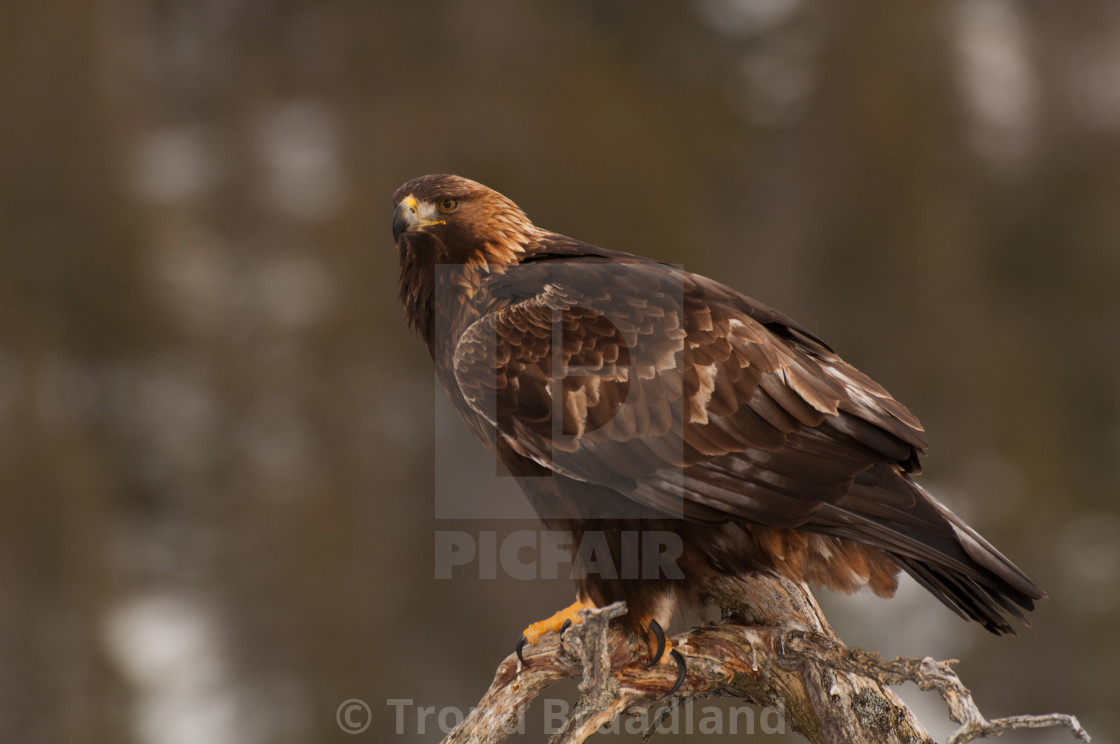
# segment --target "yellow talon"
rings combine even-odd
[[[534,646],[542,636],[550,632],[559,632],[567,621],[574,625],[582,623],[582,618],[578,615],[581,610],[594,609],[595,605],[578,598],[575,603],[544,620],[533,623],[523,633],[527,643]]]
[[[650,669],[659,664],[672,664],[676,666],[677,674],[675,682],[665,695],[670,696],[680,689],[686,678],[687,668],[683,655],[675,648],[675,644],[667,637],[661,623],[651,616],[646,623],[647,640],[650,644],[651,663],[645,668]]]
[[[646,616],[643,625],[646,629],[647,639],[651,660],[648,669],[658,663],[669,663],[674,646],[673,642],[668,638],[661,624],[652,616]]]
[[[666,637],[665,642],[664,649],[658,661],[661,664],[670,664],[674,663],[671,658],[671,652],[676,646],[670,638]],[[656,642],[655,639],[651,645],[651,658],[653,655],[654,649],[656,649]]]

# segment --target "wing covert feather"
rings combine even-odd
[[[560,474],[616,488],[641,504],[707,519],[743,518],[780,526],[804,525],[822,504],[841,502],[859,475],[886,461],[898,470],[915,470],[925,442],[919,422],[878,385],[841,360],[827,346],[751,300],[715,282],[654,262],[615,263],[568,260],[538,261],[494,280],[494,305],[461,335],[454,357],[455,376],[468,406],[494,426],[517,452]]]

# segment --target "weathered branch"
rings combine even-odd
[[[1091,739],[1074,715],[1062,714],[1024,715],[988,720],[981,713],[968,690],[951,667],[955,660],[937,661],[929,657],[920,659],[900,657],[890,661],[884,661],[879,654],[844,646],[818,635],[803,634],[794,631],[785,643],[787,654],[823,661],[834,669],[850,672],[875,679],[883,684],[896,685],[912,680],[922,690],[937,690],[947,704],[951,719],[963,725],[948,739],[948,744],[965,744],[975,739],[994,737],[1018,728],[1069,727],[1073,735],[1086,743]]]
[[[913,680],[921,690],[937,689],[947,703],[950,716],[963,726],[950,738],[950,744],[959,744],[1021,728],[1065,725],[1084,742],[1090,739],[1075,717],[1059,714],[986,720],[951,667],[952,662],[904,658],[885,661],[877,654],[845,646],[833,632],[807,588],[771,573],[742,580],[723,579],[708,588],[707,598],[723,609],[724,619],[674,638],[674,642],[686,659],[689,673],[673,700],[664,698],[676,679],[675,664],[661,664],[647,671],[648,651],[644,641],[608,623],[626,611],[622,603],[584,613],[585,622],[568,630],[562,641],[552,634],[527,651],[528,668],[522,668],[514,654],[503,661],[488,692],[462,723],[444,740],[445,744],[497,744],[509,738],[532,703],[551,683],[566,677],[581,678],[581,698],[563,727],[549,740],[554,744],[580,743],[622,713],[667,714],[673,705],[688,699],[717,696],[736,698],[783,711],[786,723],[814,743],[932,743],[931,737],[889,686]]]

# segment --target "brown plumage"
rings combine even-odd
[[[694,601],[707,575],[774,568],[788,576],[849,593],[866,586],[881,596],[893,595],[901,568],[954,611],[996,633],[1012,633],[1006,615],[1021,618],[1044,593],[984,539],[914,482],[927,441],[918,420],[879,385],[843,361],[824,342],[780,313],[710,279],[643,258],[603,249],[535,227],[512,201],[485,186],[456,176],[434,175],[411,180],[395,192],[393,229],[401,264],[400,291],[407,319],[426,342],[446,391],[469,426],[516,477],[546,526],[582,536],[593,533],[606,541],[614,566],[587,573],[579,582],[579,598],[599,605],[624,598],[636,628],[654,617],[665,624],[676,600]],[[681,542],[677,578],[636,578],[626,572],[627,532],[676,535]]]

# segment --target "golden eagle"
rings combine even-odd
[[[697,602],[707,576],[769,570],[848,593],[867,587],[880,596],[893,596],[901,568],[956,613],[998,634],[1014,633],[1005,616],[1020,618],[1045,594],[1028,577],[976,532],[914,482],[927,443],[918,420],[882,387],[841,359],[826,343],[781,313],[716,281],[649,259],[597,247],[535,226],[511,200],[484,185],[453,175],[428,175],[407,182],[394,193],[393,233],[400,259],[400,295],[408,322],[423,337],[448,395],[465,421],[519,483],[548,529],[570,531],[575,545],[592,532],[608,547],[580,577],[576,604],[527,629],[520,646],[578,620],[578,609],[626,600],[631,628],[657,636],[655,662],[663,655],[663,632],[678,602]],[[674,535],[673,574],[635,572],[638,534]]]

